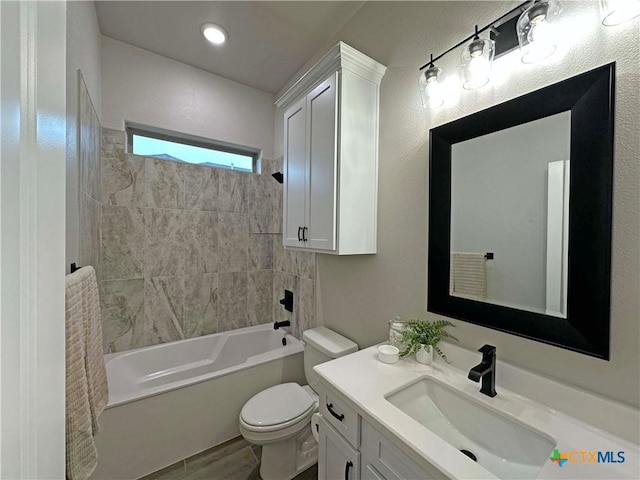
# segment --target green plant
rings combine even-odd
[[[457,341],[458,339],[447,332],[445,328],[449,326],[455,326],[447,320],[440,320],[433,322],[417,320],[409,320],[407,323],[407,329],[402,332],[403,341],[406,345],[406,349],[400,354],[403,358],[414,354],[424,345],[430,345],[447,363],[451,363],[437,345],[442,339],[452,339]]]

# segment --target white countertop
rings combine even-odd
[[[401,359],[397,364],[385,364],[377,361],[377,350],[374,346],[344,357],[319,365],[314,368],[324,382],[351,402],[365,420],[397,437],[397,444],[409,454],[431,464],[451,478],[496,479],[495,475],[463,455],[455,448],[386,400],[386,395],[423,377],[432,377],[470,395],[478,401],[549,435],[555,439],[557,448],[562,454],[574,451],[612,451],[615,459],[618,451],[624,451],[624,463],[566,463],[561,468],[555,462],[547,461],[537,478],[547,479],[640,479],[639,446],[532,400],[523,397],[501,387],[498,379],[496,387],[498,395],[492,398],[479,393],[480,385],[467,379],[466,373],[439,361],[427,366],[418,363],[413,359]],[[574,401],[581,402],[579,396]]]

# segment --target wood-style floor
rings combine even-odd
[[[251,445],[240,436],[223,444],[191,457],[144,477],[139,480],[261,480],[259,473],[260,447]],[[295,480],[317,480],[317,464],[295,477]]]

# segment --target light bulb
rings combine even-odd
[[[425,92],[429,100],[429,106],[432,108],[437,108],[442,105],[444,101],[442,93],[442,87],[435,77],[428,80],[425,88]]]
[[[223,28],[215,24],[207,23],[202,26],[201,30],[204,37],[211,43],[217,45],[221,45],[226,41],[227,35]]]
[[[532,25],[530,30],[527,35],[528,45],[528,50],[522,60],[525,63],[534,63],[544,59],[551,55],[556,50],[556,46],[553,41],[553,26],[543,19],[534,23],[532,20]]]
[[[439,68],[432,65],[429,69],[424,72],[420,72],[419,81],[422,103],[424,108],[439,108],[444,102],[443,91],[442,86],[439,80],[442,70]]]
[[[461,58],[461,64],[464,76],[463,88],[469,90],[480,88],[489,82],[492,63],[495,51],[495,44],[492,40],[484,39],[483,40],[476,38],[462,51]]]
[[[533,24],[527,36],[527,40],[529,40],[529,50],[530,62],[524,62],[529,63],[537,62],[546,58],[557,50],[553,40],[553,27],[546,21],[542,20]]]
[[[521,57],[522,63],[534,63],[546,58],[555,52],[556,48],[556,29],[555,25],[561,10],[558,0],[542,0],[535,3],[522,13],[518,19],[516,29],[522,56]]]
[[[470,89],[480,88],[489,82],[490,62],[482,56],[475,56],[470,59],[468,67],[467,67],[470,74],[470,79],[465,84],[465,88]]]
[[[489,66],[490,66],[489,61],[485,58],[481,56],[477,56],[471,58],[469,65],[469,70],[476,76],[488,76]]]

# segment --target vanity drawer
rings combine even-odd
[[[363,471],[366,472],[369,465],[372,465],[371,472],[387,480],[399,480],[410,479],[433,480],[443,477],[434,473],[430,473],[417,463],[390,441],[381,433],[363,420],[362,425],[362,445],[360,449],[362,457]],[[369,478],[377,478],[374,476]]]
[[[361,480],[388,480],[371,464],[366,462],[365,456],[361,460],[362,463]]]
[[[351,407],[347,406],[346,402],[331,392],[325,390],[321,393],[320,400],[320,410],[324,418],[355,448],[359,448],[360,436],[360,417]]]

